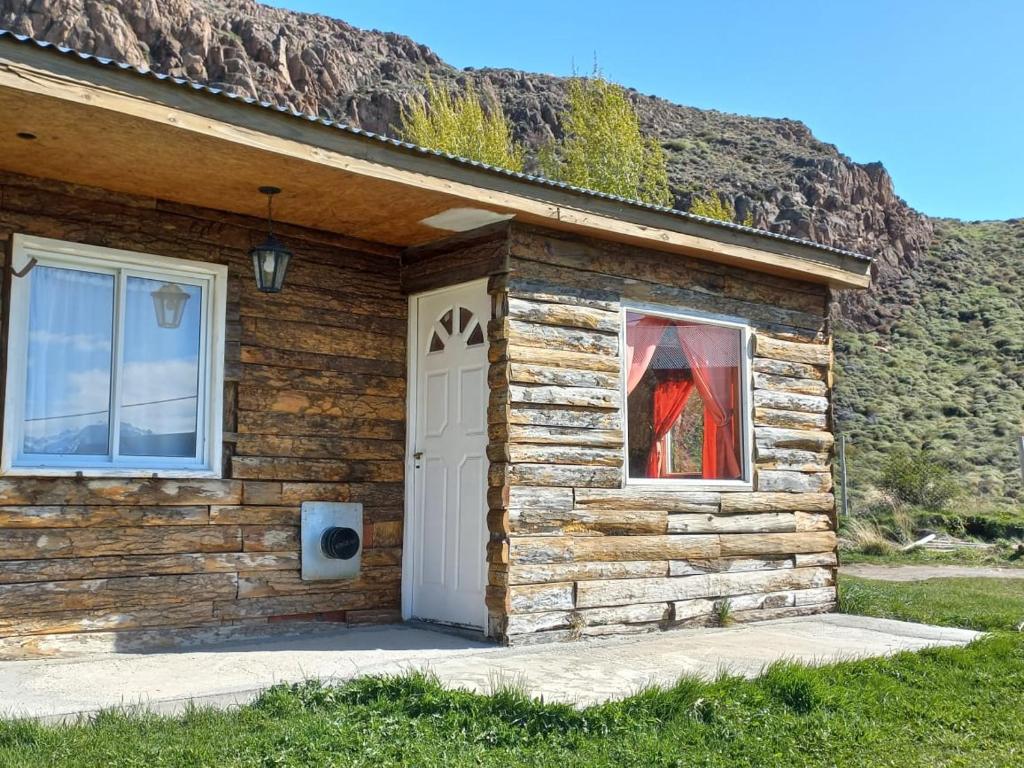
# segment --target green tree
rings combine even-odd
[[[665,152],[655,139],[643,137],[637,115],[624,89],[596,74],[590,77],[576,77],[569,81],[567,110],[560,116],[565,139],[542,147],[538,155],[538,164],[542,174],[552,179],[581,187],[664,206],[670,206],[673,200],[669,187]]]
[[[735,221],[736,213],[733,206],[717,192],[709,191],[702,197],[694,196],[689,209],[690,213],[717,220],[731,222]],[[742,224],[746,226],[753,226],[753,214],[749,211]]]
[[[401,138],[416,144],[514,171],[523,171],[524,151],[522,146],[513,141],[511,127],[495,97],[490,93],[486,99],[479,97],[471,81],[462,93],[453,93],[446,87],[437,86],[428,75],[426,79],[427,98],[418,97],[408,108],[402,108]]]

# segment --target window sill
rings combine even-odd
[[[628,478],[625,484],[625,488],[636,488],[650,491],[655,490],[670,492],[753,492],[754,487],[751,481],[713,480],[655,479]]]
[[[100,468],[76,469],[59,467],[11,467],[0,472],[1,477],[23,477],[82,478],[99,479],[104,478],[119,479],[221,479],[221,473],[205,468],[188,469],[124,468]]]

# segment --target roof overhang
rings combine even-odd
[[[262,216],[266,200],[255,191],[263,184],[285,189],[275,205],[275,216],[283,221],[399,248],[426,244],[451,235],[422,221],[455,208],[478,208],[528,224],[670,252],[682,253],[717,262],[842,288],[862,288],[870,283],[870,261],[858,255],[742,228],[729,227],[489,169],[278,110],[219,96],[210,90],[141,75],[136,71],[0,36],[0,169],[246,215]],[[37,135],[33,141],[18,139],[19,131]]]

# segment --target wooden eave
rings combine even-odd
[[[268,183],[285,189],[275,205],[275,217],[287,222],[399,248],[419,247],[450,237],[451,233],[424,225],[420,220],[455,207],[473,207],[511,215],[519,222],[672,253],[682,253],[715,262],[841,288],[863,288],[870,283],[870,261],[848,253],[713,224],[496,171],[399,146],[312,120],[48,50],[0,38],[0,169],[251,216],[263,216],[266,202],[255,189]],[[37,135],[33,142],[17,138],[19,131]]]

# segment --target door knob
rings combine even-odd
[[[422,451],[418,451],[413,454],[413,458],[416,460],[420,460],[423,456],[423,452]]]

